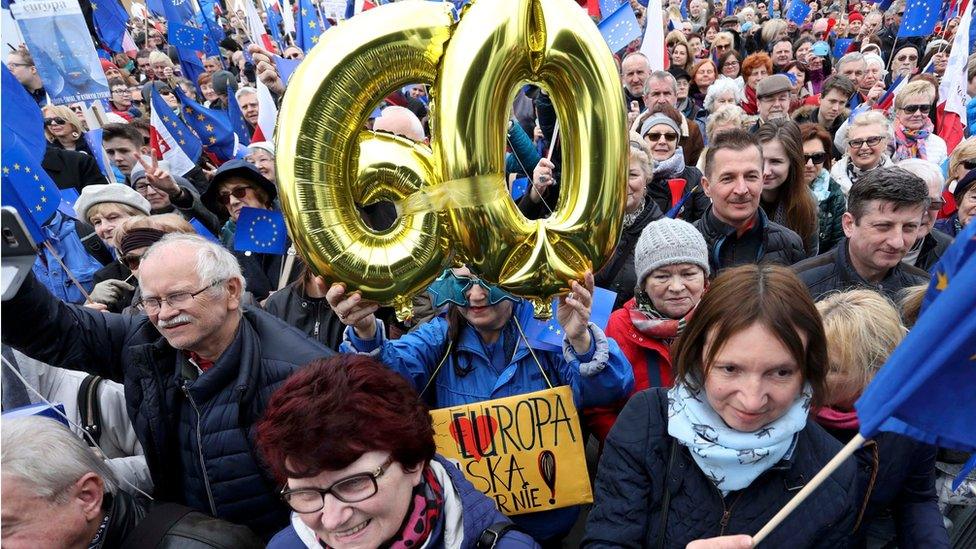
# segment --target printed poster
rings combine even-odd
[[[542,511],[593,502],[585,457],[584,442],[571,390],[567,385],[542,391],[431,411],[437,452],[455,464],[475,487],[494,500],[499,510],[509,516]]]

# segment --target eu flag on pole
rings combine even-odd
[[[288,246],[288,236],[283,214],[277,211],[246,207],[241,209],[236,226],[234,245],[235,251],[246,251],[282,255],[286,253]]]
[[[792,0],[787,11],[786,19],[795,23],[799,26],[802,25],[811,11],[810,7],[804,0]]]
[[[114,52],[124,52],[127,48],[122,44],[126,31],[126,25],[129,20],[129,15],[118,0],[91,0],[92,18],[99,39]]]
[[[296,15],[296,44],[306,53],[317,44],[318,40],[324,29],[321,28],[321,22],[313,5],[310,0],[299,0],[298,5],[298,11]]]
[[[849,38],[840,38],[836,40],[836,42],[832,54],[835,59],[839,59],[845,55],[850,46],[853,42],[853,39]]]
[[[552,299],[553,314],[549,321],[533,319],[525,327],[525,335],[531,348],[559,352],[562,348],[562,344],[565,334],[557,320],[558,298]],[[606,328],[616,297],[616,293],[597,286],[594,290],[590,321],[602,329]]]
[[[183,116],[187,123],[194,131],[204,147],[216,156],[218,161],[223,162],[234,158],[236,150],[236,139],[228,117],[224,112],[206,108],[191,99],[177,87],[173,89],[179,99],[183,109]]]
[[[938,22],[938,15],[940,8],[940,0],[907,0],[905,7],[905,12],[903,17],[896,38],[928,36],[934,33],[935,26]]]
[[[942,291],[922,313],[909,334],[895,350],[855,404],[860,424],[860,434],[867,439],[880,431],[895,432],[936,446],[968,452],[976,452],[976,429],[973,422],[976,416],[976,332],[976,293],[972,290],[976,284],[976,255],[973,244],[976,233],[976,225],[970,224],[948,249],[955,254],[961,253],[956,248],[964,248],[964,257],[958,257],[958,271],[936,275],[935,285]]]
[[[3,123],[3,130],[15,133],[22,141],[25,147],[29,150],[44,152],[47,143],[44,132],[43,116],[37,104],[28,94],[8,69],[5,64],[0,69],[0,84],[2,84],[2,114],[9,122]]]
[[[283,20],[278,2],[277,0],[270,0],[271,5],[267,7],[265,11],[267,19],[267,24],[270,34],[281,50],[285,49],[282,47],[283,41],[281,27]]]
[[[598,27],[612,53],[616,53],[641,36],[641,30],[632,7],[629,3],[624,3],[611,14],[600,22]]]

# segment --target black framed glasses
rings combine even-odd
[[[914,105],[907,105],[901,108],[907,113],[912,114],[917,112],[921,112],[923,114],[929,114],[931,109],[931,105],[925,104],[918,104]]]
[[[804,154],[805,162],[811,162],[815,165],[823,164],[826,158],[826,154],[822,152],[817,153],[809,154]]]
[[[870,147],[874,147],[878,145],[884,138],[883,136],[874,136],[869,138],[859,139],[852,139],[848,141],[848,146],[853,149],[858,149],[866,145]]]
[[[241,186],[230,190],[227,192],[222,192],[218,194],[217,201],[221,204],[226,206],[230,201],[231,195],[239,200],[243,199],[252,188],[248,186]]]
[[[119,94],[124,95],[131,94],[131,92],[126,88],[119,88],[111,90],[112,95],[113,94]]]
[[[325,495],[330,494],[339,501],[346,503],[354,503],[363,501],[375,495],[378,491],[377,480],[383,476],[393,462],[392,456],[371,472],[356,474],[338,481],[325,489],[315,488],[282,489],[279,496],[293,510],[298,513],[316,513],[325,507]]]
[[[63,125],[67,123],[65,119],[61,117],[55,117],[49,118],[44,119],[44,126],[59,125]]]
[[[160,312],[162,305],[166,302],[171,308],[180,309],[184,307],[193,299],[198,295],[224,282],[224,279],[214,281],[198,291],[192,292],[178,292],[170,295],[164,298],[152,297],[143,297],[138,304],[138,308],[150,315],[154,315]],[[139,256],[140,262],[143,256]]]
[[[928,210],[933,211],[939,211],[945,206],[946,202],[943,199],[940,198],[936,199],[930,199],[930,204],[929,202]]]

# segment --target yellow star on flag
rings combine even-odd
[[[167,116],[163,116],[162,119],[165,123],[169,123],[171,121],[169,117]]]
[[[204,121],[205,119],[205,115],[201,113],[202,114],[198,114],[197,119],[200,121]]]
[[[205,127],[206,131],[212,133],[213,131],[213,126],[209,124],[208,123]]]
[[[4,166],[2,171],[4,175],[9,175],[10,171],[10,170],[8,167]]]
[[[212,144],[216,143],[217,139],[215,137],[211,136],[209,139],[209,143]]]
[[[315,29],[316,27],[316,25],[314,21],[310,21],[309,24],[308,23],[310,29]]]
[[[20,166],[19,163],[15,163],[13,166],[15,171],[19,171],[20,170]]]
[[[24,168],[25,173],[31,173],[31,171],[30,167],[26,166]]]
[[[943,272],[938,272],[936,276],[937,276],[936,290],[943,291],[947,288],[948,284],[948,276]]]

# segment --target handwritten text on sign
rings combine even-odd
[[[438,452],[455,463],[475,487],[494,499],[499,509],[506,515],[522,514],[592,502],[592,496],[578,416],[569,386],[560,387],[517,396],[480,402],[468,405],[435,410],[431,412]]]

